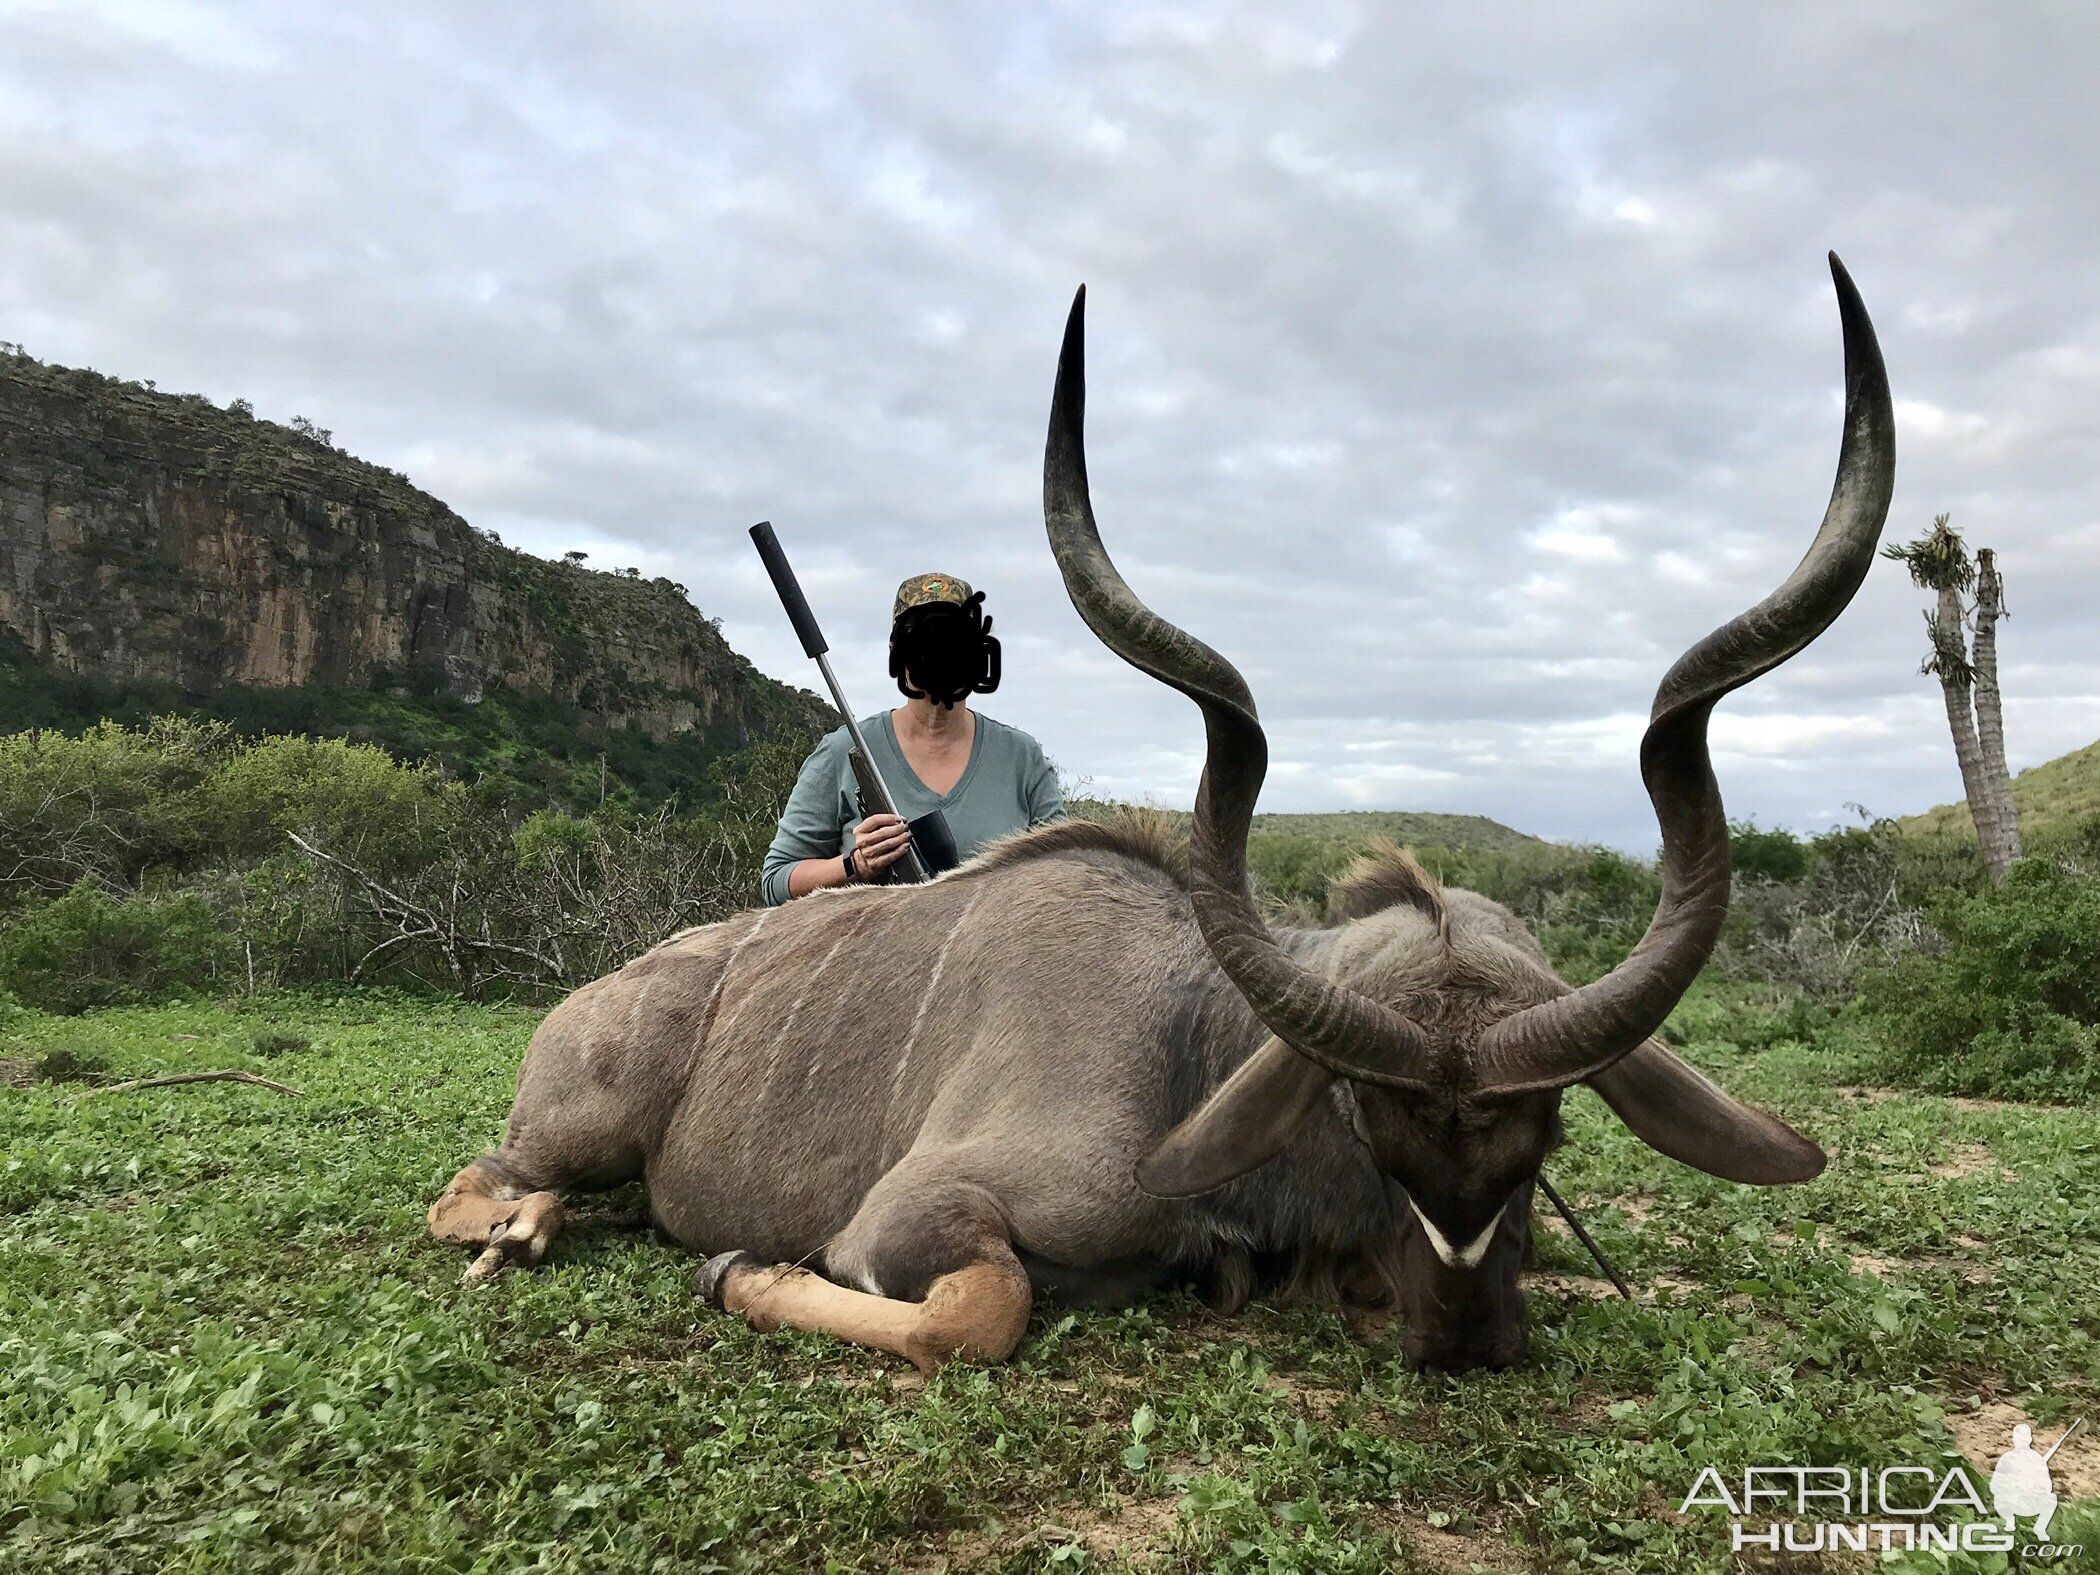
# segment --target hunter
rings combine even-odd
[[[904,580],[895,597],[888,667],[907,703],[860,721],[860,729],[901,814],[861,813],[844,725],[824,737],[803,765],[761,869],[763,901],[775,906],[819,888],[880,881],[909,846],[908,822],[940,811],[963,861],[999,837],[1066,817],[1056,772],[1032,735],[971,710],[969,695],[994,692],[1000,680],[1000,646],[983,611],[984,594],[953,575],[927,572]]]

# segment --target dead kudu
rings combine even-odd
[[[1736,1102],[1651,1037],[1709,956],[1728,908],[1729,840],[1705,740],[1712,705],[1808,645],[1845,607],[1872,563],[1893,480],[1892,408],[1875,335],[1851,281],[1833,259],[1846,351],[1847,403],[1838,478],[1821,531],[1783,586],[1686,652],[1662,681],[1641,754],[1663,838],[1663,893],[1648,933],[1617,971],[1581,989],[1564,984],[1519,922],[1485,897],[1439,886],[1393,849],[1363,861],[1337,888],[1335,927],[1271,932],[1250,901],[1244,849],[1267,750],[1247,686],[1224,658],[1143,606],[1105,555],[1092,515],[1083,452],[1083,292],[1067,326],[1048,438],[1044,500],[1050,540],[1073,602],[1100,639],[1201,706],[1209,748],[1183,873],[1164,837],[1133,825],[1060,824],[1017,836],[926,885],[832,890],[685,933],[572,995],[545,1019],[526,1054],[503,1148],[463,1168],[429,1213],[435,1235],[484,1248],[470,1276],[540,1259],[562,1222],[557,1193],[644,1179],[663,1229],[709,1259],[696,1288],[758,1326],[822,1330],[933,1365],[955,1355],[998,1361],[1020,1340],[1034,1294],[1108,1306],[1167,1280],[1195,1281],[1228,1306],[1271,1279],[1297,1290],[1378,1289],[1400,1304],[1409,1359],[1447,1370],[1520,1363],[1529,1349],[1518,1275],[1540,1162],[1560,1137],[1560,1091],[1587,1082],[1645,1143],[1709,1174],[1760,1185],[1803,1181],[1822,1169],[1822,1151],[1779,1121]]]

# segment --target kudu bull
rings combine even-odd
[[[1409,1360],[1444,1370],[1516,1364],[1529,1350],[1518,1275],[1540,1162],[1560,1137],[1560,1091],[1587,1082],[1648,1145],[1715,1176],[1761,1185],[1803,1181],[1823,1168],[1822,1150],[1774,1118],[1739,1104],[1651,1037],[1707,959],[1728,911],[1730,844],[1705,738],[1713,704],[1810,644],[1849,603],[1873,559],[1894,476],[1891,402],[1875,334],[1849,277],[1832,257],[1846,351],[1846,422],[1833,498],[1807,556],[1777,591],[1691,648],[1662,680],[1640,758],[1663,838],[1662,896],[1645,938],[1608,977],[1570,989],[1512,914],[1475,893],[1442,889],[1396,849],[1364,861],[1337,887],[1334,928],[1272,932],[1250,899],[1244,850],[1267,752],[1248,687],[1226,659],[1142,605],[1105,554],[1092,514],[1082,445],[1084,292],[1074,304],[1060,360],[1045,463],[1045,520],[1068,592],[1087,623],[1118,655],[1197,701],[1208,748],[1183,875],[1160,834],[1074,822],[1022,833],[926,885],[831,890],[684,933],[566,999],[542,1023],[525,1057],[503,1147],[461,1170],[429,1213],[437,1237],[485,1247],[469,1277],[540,1259],[563,1219],[557,1193],[644,1178],[660,1226],[708,1260],[695,1290],[761,1326],[821,1330],[932,1366],[954,1355],[1003,1360],[1020,1340],[1035,1293],[1110,1306],[1168,1279],[1194,1280],[1235,1306],[1260,1272],[1306,1287],[1381,1284],[1400,1305]]]

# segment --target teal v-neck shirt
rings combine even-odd
[[[907,822],[936,810],[942,811],[962,859],[967,860],[992,840],[1066,815],[1056,773],[1033,736],[977,712],[970,758],[952,791],[934,795],[906,764],[887,710],[859,721],[877,770]],[[865,817],[850,763],[850,736],[843,725],[823,738],[804,764],[763,863],[761,882],[763,899],[770,906],[788,901],[790,868],[804,859],[836,857],[853,845],[851,828]]]

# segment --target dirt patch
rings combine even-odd
[[[1949,1415],[1944,1422],[1955,1443],[1979,1473],[1979,1485],[1988,1494],[1988,1479],[2000,1455],[2012,1448],[2013,1427],[2024,1423],[2033,1428],[2033,1449],[2046,1454],[2069,1424],[2041,1425],[2017,1406],[1999,1401],[1960,1415]],[[2056,1493],[2063,1499],[2100,1497],[2100,1441],[2094,1437],[2094,1419],[2090,1419],[2065,1441],[2048,1463]]]
[[[1997,1179],[2009,1181],[2018,1179],[2014,1172],[1998,1165],[1989,1148],[1982,1143],[1959,1144],[1949,1151],[1946,1157],[1928,1167],[1928,1173],[1936,1178],[1946,1180],[1963,1179],[1994,1171]]]
[[[1337,1407],[1350,1396],[1348,1391],[1328,1386],[1306,1385],[1284,1375],[1272,1372],[1261,1381],[1264,1390],[1285,1396],[1315,1419],[1323,1422],[1329,1419]]]
[[[38,1080],[32,1063],[25,1058],[10,1056],[0,1056],[0,1086],[23,1088],[31,1086]]]
[[[1902,1271],[1947,1270],[1957,1273],[1965,1282],[1979,1285],[1995,1282],[1996,1275],[1985,1264],[1970,1259],[1931,1255],[1897,1258],[1866,1252],[1850,1254],[1849,1263],[1853,1275],[1870,1273],[1887,1281]]]
[[[1384,1337],[1396,1323],[1397,1315],[1389,1309],[1347,1306],[1342,1309],[1343,1320],[1353,1335],[1361,1341],[1370,1342]]]
[[[1610,1413],[1612,1406],[1627,1401],[1644,1409],[1653,1403],[1653,1395],[1638,1393],[1627,1396],[1590,1392],[1581,1395],[1560,1413],[1573,1428],[1584,1431],[1603,1430],[1612,1420]]]
[[[954,1536],[944,1548],[922,1554],[896,1566],[905,1575],[948,1575],[952,1572],[962,1572],[986,1561],[999,1551],[1001,1544],[982,1532]]]
[[[957,1575],[1025,1548],[1036,1548],[1042,1555],[1077,1544],[1085,1549],[1090,1564],[1112,1560],[1143,1565],[1170,1546],[1179,1518],[1179,1498],[1123,1499],[1109,1512],[1082,1505],[1062,1505],[1027,1527],[1010,1523],[1007,1531],[995,1537],[981,1532],[955,1533],[942,1548],[924,1552],[897,1567],[911,1575]]]
[[[1874,1086],[1840,1085],[1830,1091],[1841,1097],[1859,1103],[1876,1104],[1903,1097],[1912,1097],[1933,1102],[1949,1109],[1966,1113],[1993,1113],[2018,1110],[2044,1110],[2075,1109],[2080,1107],[2039,1101],[2009,1101],[1969,1096],[1951,1096]]]
[[[1565,1272],[1526,1272],[1521,1279],[1524,1287],[1568,1298],[1590,1300],[1619,1300],[1619,1292],[1609,1281],[1599,1277]],[[1674,1274],[1658,1273],[1638,1282],[1628,1280],[1636,1301],[1652,1304],[1658,1291],[1668,1290],[1680,1298],[1706,1290],[1700,1283]],[[1732,1301],[1747,1301],[1746,1297],[1731,1297]]]
[[[1417,1568],[1443,1575],[1471,1575],[1475,1572],[1520,1572],[1532,1567],[1505,1543],[1491,1536],[1476,1534],[1467,1535],[1424,1525],[1410,1525],[1402,1531],[1415,1556]]]
[[[1903,1091],[1885,1087],[1863,1086],[1838,1086],[1831,1091],[1844,1099],[1860,1103],[1877,1104],[1903,1096]]]
[[[1951,1238],[1963,1251],[1959,1254],[1919,1254],[1904,1256],[1891,1256],[1864,1250],[1849,1252],[1846,1259],[1854,1276],[1870,1273],[1885,1280],[1907,1271],[1951,1271],[1972,1285],[1994,1283],[1997,1276],[1988,1260],[1988,1245],[1981,1238],[1964,1234]],[[1808,1245],[1814,1238],[1804,1240],[1788,1230],[1771,1233],[1769,1240],[1773,1246],[1784,1250]]]
[[[1524,1288],[1567,1298],[1592,1300],[1616,1298],[1618,1293],[1607,1280],[1572,1273],[1554,1272],[1528,1272],[1521,1277]]]
[[[1636,1225],[1645,1226],[1656,1219],[1660,1206],[1653,1200],[1638,1196],[1630,1197],[1619,1197],[1608,1200],[1609,1206],[1617,1209],[1627,1220]]]
[[[1080,1528],[1082,1541],[1097,1558],[1113,1553],[1127,1557],[1133,1550],[1148,1551],[1168,1543],[1172,1532],[1179,1522],[1179,1498],[1161,1498],[1149,1500],[1123,1500],[1113,1518],[1092,1516],[1090,1523]]]

